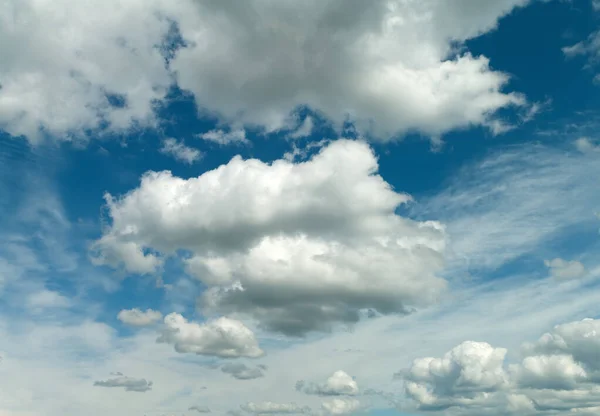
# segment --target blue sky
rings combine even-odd
[[[505,415],[597,414],[600,410],[600,313],[598,309],[600,230],[600,93],[600,4],[595,0],[402,1],[228,2],[91,0],[85,3],[10,0],[0,15],[0,144],[0,416],[216,414]]]

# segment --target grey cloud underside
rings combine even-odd
[[[102,381],[98,381],[94,382],[94,386],[103,387],[115,388],[122,387],[127,391],[136,392],[145,392],[151,390],[152,386],[152,382],[145,379],[139,379],[123,376],[118,377]]]

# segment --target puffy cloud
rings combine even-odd
[[[367,3],[355,1],[350,4],[336,0],[279,4],[264,0],[233,3],[155,0],[132,0],[124,6],[116,0],[92,0],[84,3],[8,0],[0,15],[0,42],[4,58],[0,70],[0,123],[8,132],[38,141],[44,132],[66,140],[98,128],[118,132],[136,125],[151,126],[155,121],[154,107],[173,83],[173,72],[180,88],[193,92],[201,111],[217,115],[222,121],[263,126],[268,130],[281,128],[293,110],[306,105],[340,125],[349,115],[364,132],[373,124],[373,133],[382,137],[414,130],[433,135],[471,125],[498,126],[493,112],[511,105],[524,106],[524,97],[503,91],[509,76],[491,69],[487,57],[471,55],[460,48],[465,41],[494,29],[499,19],[528,0],[504,0],[492,2],[459,2],[380,0]],[[176,53],[172,50],[176,44],[184,44]]]
[[[328,413],[332,415],[344,415],[349,414],[354,412],[360,408],[360,403],[357,399],[351,398],[333,398],[322,403],[322,408]]]
[[[127,309],[122,310],[118,313],[117,318],[122,322],[128,325],[135,326],[146,326],[151,325],[158,321],[162,319],[162,313],[149,309],[143,311],[137,308],[127,310]]]
[[[526,103],[520,95],[502,92],[509,76],[490,69],[488,59],[460,53],[456,45],[494,29],[499,18],[528,1],[524,0],[504,0],[496,2],[459,2],[379,0],[367,3],[355,1],[349,4],[337,0],[278,4],[276,8],[271,1],[255,0],[243,3],[196,3],[196,11],[178,20],[180,31],[190,46],[180,49],[170,66],[176,71],[179,86],[194,93],[198,103],[220,116],[223,121],[263,126],[270,131],[286,127],[290,112],[300,106],[306,106],[324,115],[340,127],[349,115],[360,130],[388,139],[393,134],[416,130],[432,135],[475,124],[494,125],[493,113],[500,108]]]
[[[221,367],[221,371],[227,374],[229,374],[233,377],[240,380],[249,380],[264,377],[263,368],[258,366],[253,368],[249,367],[242,363],[226,363]]]
[[[551,276],[557,279],[563,280],[574,279],[579,278],[585,275],[586,271],[585,267],[581,262],[577,261],[568,261],[558,258],[556,258],[550,261],[546,260],[545,265],[549,268]]]
[[[209,413],[211,412],[209,408],[205,406],[201,406],[195,405],[196,406],[192,406],[187,410],[191,411],[195,411],[199,413]]]
[[[447,410],[448,414],[467,415],[478,415],[486,408],[486,414],[519,415],[557,415],[594,414],[600,403],[600,365],[598,361],[598,352],[600,345],[600,321],[591,319],[559,325],[535,342],[523,344],[524,357],[520,363],[506,366],[503,360],[507,350],[492,347],[488,344],[468,341],[456,347],[441,359],[430,358],[416,359],[409,370],[403,372],[407,394],[418,403],[419,409],[433,411]]]
[[[185,145],[182,141],[178,141],[172,137],[167,139],[163,140],[160,150],[161,153],[171,156],[177,160],[183,162],[187,164],[192,164],[197,161],[202,157],[202,153],[198,150]]]
[[[447,408],[462,402],[475,401],[482,399],[487,392],[502,388],[507,382],[507,375],[503,367],[506,349],[493,347],[486,343],[481,342],[465,341],[447,353],[441,358],[428,357],[415,360],[411,368],[405,375],[407,381],[406,388],[408,395],[419,402],[420,409],[440,409]]]
[[[306,407],[302,407],[294,403],[278,403],[268,401],[264,402],[257,403],[253,402],[249,402],[241,406],[242,410],[251,413],[258,415],[269,414],[301,414],[310,413],[310,408]]]
[[[220,130],[211,130],[205,133],[198,135],[198,137],[204,140],[216,143],[220,145],[241,144],[249,144],[250,142],[246,137],[246,133],[244,129],[238,129],[227,132]]]
[[[258,343],[252,331],[239,321],[224,317],[202,324],[187,321],[184,317],[176,313],[171,313],[164,318],[164,328],[156,342],[173,344],[178,353],[192,353],[226,358],[245,357],[255,358],[263,355],[263,350],[259,348]]]
[[[145,379],[138,379],[125,376],[120,376],[114,378],[103,381],[98,381],[94,382],[94,386],[105,387],[123,387],[126,391],[139,392],[145,392],[152,389],[152,382]]]
[[[303,120],[302,124],[298,126],[299,127],[287,136],[294,139],[306,137],[311,135],[314,127],[314,123],[312,117],[308,116]]]
[[[208,286],[198,304],[205,312],[226,314],[243,313],[258,319],[265,327],[295,335],[314,330],[328,330],[334,322],[356,322],[362,309],[373,309],[384,314],[404,312],[409,308],[426,306],[435,301],[447,284],[437,275],[443,266],[445,235],[442,225],[434,221],[418,222],[395,215],[397,206],[410,200],[409,196],[395,192],[377,173],[378,165],[376,157],[367,145],[359,141],[341,140],[332,143],[308,161],[296,164],[280,159],[271,164],[235,157],[229,163],[196,178],[184,179],[175,177],[169,172],[150,172],[143,176],[140,187],[119,198],[106,197],[112,225],[94,245],[96,263],[122,265],[131,272],[149,272],[162,261],[162,256],[172,255],[182,249],[192,253],[185,261],[187,270]]]
[[[569,355],[544,355],[540,356],[531,356],[524,359],[520,367],[516,370],[518,381],[521,386],[534,388],[545,389],[565,390],[574,389],[580,383],[587,380],[587,375],[584,369]]]
[[[307,394],[324,395],[326,396],[331,395],[354,395],[358,394],[359,390],[357,382],[345,372],[340,370],[335,372],[323,383],[318,384],[316,383],[307,383],[303,381],[297,382],[296,389]]]
[[[39,141],[46,133],[67,140],[106,125],[109,131],[118,132],[136,125],[149,126],[154,122],[154,102],[163,98],[172,81],[160,46],[168,35],[171,27],[162,0],[141,1],[136,0],[122,4],[118,0],[82,2],[73,3],[67,0],[55,2],[26,0],[10,0],[5,2],[0,13],[0,41],[3,58],[0,67],[0,126],[12,135],[24,135],[33,141]]]

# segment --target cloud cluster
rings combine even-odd
[[[264,352],[259,346],[253,332],[239,321],[223,317],[201,324],[187,321],[181,314],[171,313],[164,318],[164,326],[157,340],[158,343],[172,344],[178,353],[190,353],[228,358],[244,357],[254,358],[262,356]]]
[[[136,126],[148,127],[156,123],[155,108],[174,83],[192,93],[201,111],[216,115],[224,122],[259,126],[271,131],[286,127],[292,111],[305,105],[329,118],[339,127],[349,115],[361,130],[386,139],[395,134],[416,131],[435,136],[456,128],[482,124],[497,130],[500,122],[493,117],[497,109],[527,104],[521,95],[503,91],[510,77],[492,69],[486,56],[473,56],[459,47],[463,42],[494,29],[499,19],[517,7],[527,5],[528,0],[505,0],[490,2],[458,2],[382,0],[346,3],[335,0],[277,4],[267,0],[241,2],[151,1],[133,0],[124,5],[117,0],[93,0],[73,4],[66,0],[51,3],[28,0],[8,0],[0,13],[0,42],[3,59],[0,65],[0,126],[11,134],[39,141],[46,135],[68,140],[86,135],[91,131],[121,132]]]
[[[440,358],[429,357],[415,360],[410,368],[403,373],[407,395],[417,402],[419,409],[426,411],[442,411],[446,414],[468,415],[487,414],[530,416],[539,415],[565,415],[596,414],[600,405],[600,362],[597,357],[600,346],[600,320],[586,319],[556,326],[533,343],[525,343],[522,348],[523,358],[519,364],[505,364],[506,349],[495,348],[486,343],[469,341],[464,342]]]
[[[186,179],[175,177],[169,172],[149,172],[143,176],[140,186],[121,197],[106,196],[108,211],[112,224],[94,245],[95,262],[124,268],[132,273],[154,273],[166,257],[184,250],[191,254],[183,259],[188,272],[209,287],[199,300],[199,306],[205,313],[244,314],[256,319],[267,328],[293,335],[303,334],[312,330],[328,330],[334,322],[357,322],[362,310],[372,309],[384,314],[405,312],[411,307],[421,307],[434,303],[445,287],[445,281],[437,276],[443,266],[445,241],[443,225],[432,221],[418,222],[396,215],[397,206],[410,200],[409,196],[397,192],[377,174],[378,164],[374,153],[364,142],[340,140],[330,144],[308,161],[297,163],[280,160],[267,164],[257,160],[235,157],[227,164],[194,178]]]

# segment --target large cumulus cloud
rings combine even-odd
[[[107,195],[108,212],[112,223],[93,248],[95,262],[124,268],[131,272],[152,273],[159,268],[165,257],[183,250],[190,254],[183,259],[189,272],[209,287],[199,300],[199,306],[205,313],[242,314],[256,318],[266,327],[291,334],[301,334],[311,330],[328,330],[333,322],[355,322],[363,310],[374,309],[382,313],[406,312],[409,308],[425,306],[435,301],[445,287],[445,281],[437,276],[443,265],[445,238],[443,226],[435,221],[417,222],[395,214],[397,206],[410,200],[409,196],[397,192],[377,174],[378,166],[376,157],[367,145],[357,141],[341,140],[331,144],[310,160],[295,164],[281,159],[269,164],[256,160],[232,159],[229,163],[195,178],[186,179],[175,177],[169,172],[150,172],[143,176],[140,186],[120,198]]]

